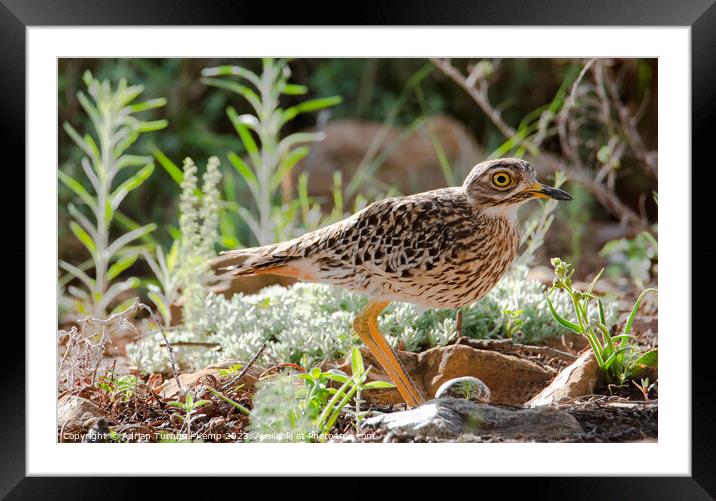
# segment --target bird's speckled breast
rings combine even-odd
[[[519,242],[519,233],[517,227],[511,220],[503,217],[485,217],[477,222],[477,231],[474,239],[455,243],[456,252],[451,255],[446,265],[437,268],[437,273],[430,273],[424,277],[424,287],[419,295],[410,294],[401,300],[432,308],[456,308],[470,304],[486,295],[504,275],[508,270],[517,253]]]
[[[450,239],[450,252],[442,252],[434,266],[414,272],[409,280],[405,280],[373,274],[364,281],[357,280],[364,285],[359,292],[364,292],[375,298],[380,298],[392,301],[403,301],[430,308],[454,308],[467,305],[479,299],[489,292],[508,270],[517,252],[519,241],[519,232],[514,222],[506,217],[481,215],[472,222],[470,231],[461,233],[459,238]]]
[[[457,275],[462,275],[466,278],[457,289],[461,292],[449,298],[442,307],[458,307],[467,305],[481,298],[488,293],[505,274],[509,269],[513,260],[516,256],[519,244],[519,233],[517,227],[512,221],[502,217],[491,217],[487,223],[489,237],[485,239],[477,249],[467,250],[466,254],[478,257],[472,261],[467,258],[465,266],[456,269],[453,273]]]

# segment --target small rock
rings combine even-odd
[[[60,429],[67,428],[86,428],[90,426],[99,419],[105,417],[101,409],[88,399],[73,395],[65,395],[58,401],[57,408],[58,425]]]
[[[561,371],[553,381],[546,387],[530,399],[525,405],[527,407],[535,407],[544,406],[559,402],[566,399],[570,399],[592,394],[594,391],[595,386],[601,375],[599,366],[590,349],[581,355],[570,365]]]
[[[564,411],[549,407],[529,409],[511,409],[482,403],[478,404],[462,399],[444,398],[429,401],[416,408],[400,412],[385,414],[368,419],[364,423],[366,427],[371,427],[388,432],[399,432],[404,435],[430,439],[458,441],[474,441],[479,437],[489,436],[509,440],[532,441],[549,441],[568,439],[570,435],[582,433],[583,429],[576,419]]]
[[[473,377],[467,376],[450,380],[442,384],[435,394],[435,399],[446,398],[460,398],[477,403],[486,403],[490,401],[490,389],[480,379]]]

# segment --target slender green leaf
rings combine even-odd
[[[255,174],[241,158],[236,154],[230,151],[227,156],[230,162],[241,176],[251,190],[255,197],[258,197],[259,182]]]
[[[134,240],[157,229],[157,225],[154,223],[148,224],[133,230],[117,238],[107,249],[107,256],[111,257],[129,243]]]
[[[110,315],[118,314],[127,310],[133,306],[139,301],[139,297],[134,296],[127,299],[116,306],[110,313]]]
[[[620,349],[616,350],[608,356],[608,358],[604,360],[603,364],[603,368],[607,370],[609,370],[611,366],[617,359],[617,357],[629,349],[630,348],[618,348]]]
[[[139,103],[133,104],[129,106],[131,112],[134,113],[140,112],[148,110],[160,108],[166,105],[167,101],[165,98],[156,98],[154,99],[150,99]]]
[[[113,214],[119,224],[126,230],[133,230],[141,227],[139,224],[130,218],[119,211],[115,210]],[[152,246],[157,245],[157,242],[151,234],[145,234],[141,236],[141,240],[148,244]]]
[[[87,249],[91,253],[89,254],[95,255],[96,249],[96,244],[92,238],[80,225],[73,221],[70,221],[69,225],[73,233]]]
[[[95,199],[84,187],[81,183],[69,175],[60,170],[58,173],[59,179],[69,188],[86,204],[96,213],[97,211],[97,204]]]
[[[340,374],[333,372],[327,372],[323,374],[324,377],[330,380],[338,382],[343,384],[344,383],[348,382],[350,378],[346,375],[344,374]]]
[[[361,353],[358,347],[353,346],[351,354],[351,362],[352,376],[354,381],[358,381],[365,371],[365,369]]]
[[[177,184],[177,185],[181,185],[183,181],[183,171],[174,163],[162,152],[159,149],[155,148],[152,151],[154,156],[160,164],[170,176]]]
[[[93,151],[89,144],[83,139],[80,135],[68,122],[64,122],[63,127],[67,133],[76,145],[88,156],[92,157]]]
[[[119,94],[121,106],[126,106],[139,96],[144,90],[144,86],[140,84],[134,85],[127,87],[126,84],[126,79],[122,79],[118,87],[117,92],[118,96]]]
[[[140,186],[150,177],[154,170],[154,163],[149,163],[125,181],[114,190],[110,197],[110,204],[112,209],[116,210],[119,205],[128,193]]]
[[[323,429],[326,422],[328,420],[333,409],[345,393],[346,389],[353,384],[353,380],[349,379],[333,394],[331,399],[321,413],[316,421],[316,424],[319,429]]]
[[[658,293],[657,289],[653,288],[647,288],[640,293],[629,316],[626,324],[624,329],[624,333],[627,334],[631,333],[632,324],[641,302],[647,293],[651,292]]]
[[[125,151],[138,139],[139,135],[139,131],[134,130],[130,131],[125,128],[123,130],[125,133],[124,137],[118,141],[112,152],[115,158],[119,158],[122,154]]]
[[[108,269],[107,274],[109,280],[112,280],[135,263],[137,259],[138,255],[135,253],[128,253],[127,255],[123,256],[119,259]]]
[[[208,386],[207,385],[207,389],[220,399],[233,406],[238,410],[244,414],[248,416],[250,413],[249,409],[230,398]]]
[[[82,76],[83,81],[88,88],[94,84],[94,79],[90,70],[85,70],[85,71]]]
[[[200,80],[204,84],[220,88],[234,92],[244,97],[249,102],[258,115],[262,113],[262,107],[260,99],[253,90],[246,86],[232,81],[207,77]]]
[[[279,142],[278,148],[279,155],[283,156],[289,152],[294,145],[304,143],[316,142],[325,139],[325,134],[321,132],[312,133],[310,132],[300,132],[288,135]]]
[[[282,94],[289,95],[305,95],[308,91],[308,87],[303,85],[293,84],[286,84],[282,90]]]
[[[152,156],[128,155],[123,155],[117,160],[116,164],[117,170],[121,170],[122,168],[134,166],[144,166],[152,162]]]
[[[222,66],[202,69],[202,76],[206,77],[223,76],[236,76],[244,78],[253,84],[257,89],[261,87],[261,78],[253,72],[243,67],[230,65],[226,65]]]
[[[168,121],[164,119],[149,121],[143,121],[139,123],[139,132],[148,132],[157,131],[166,128],[168,125]]]
[[[397,387],[393,383],[386,381],[372,381],[363,385],[363,389],[367,390],[374,389],[391,389]]]
[[[605,311],[603,307],[603,305],[600,299],[597,299],[598,308],[599,320],[602,324],[606,326],[606,322]]]
[[[321,429],[323,432],[327,433],[331,430],[340,414],[341,411],[347,404],[357,391],[358,388],[355,384],[345,395],[341,401],[336,405],[334,410],[331,416],[325,423]]]
[[[555,320],[562,325],[567,328],[577,333],[582,333],[582,330],[579,325],[573,323],[561,317],[556,311],[548,295],[545,295],[550,310]]]
[[[73,296],[78,299],[82,301],[88,302],[89,300],[89,296],[87,292],[74,286],[68,286],[67,291]]]
[[[99,113],[97,109],[90,101],[87,97],[82,91],[78,91],[76,95],[79,102],[82,107],[90,118],[94,125],[97,130],[101,130],[102,121]]]
[[[247,126],[239,118],[233,107],[229,106],[226,110],[227,115],[231,121],[241,140],[246,150],[255,166],[260,166],[262,161],[261,160],[259,149]]]
[[[628,334],[619,334],[621,335],[616,335],[612,337],[612,340],[615,341],[625,341],[629,339],[630,338],[635,338],[635,336]]]
[[[75,205],[70,202],[67,206],[69,212],[72,216],[92,238],[94,240],[96,237],[96,229],[89,220]]]
[[[167,322],[171,322],[171,317],[169,305],[167,305],[163,298],[156,292],[148,292],[147,295],[157,308],[163,319]]]
[[[296,164],[310,152],[309,148],[304,146],[296,148],[289,153],[276,171],[271,177],[270,182],[270,189],[274,190],[279,186],[281,182],[291,171]]]
[[[137,288],[141,284],[141,280],[136,277],[130,277],[130,278],[122,282],[115,283],[110,286],[98,302],[99,307],[104,311],[114,299],[121,294],[129,290]]]
[[[60,260],[58,264],[62,268],[76,278],[83,282],[88,289],[93,290],[95,286],[95,281],[89,277],[86,273],[76,266],[73,265],[64,261]]]
[[[341,96],[333,96],[329,97],[307,100],[302,102],[285,110],[284,110],[282,118],[284,123],[289,121],[299,114],[302,113],[310,112],[319,110],[334,106],[342,102]]]

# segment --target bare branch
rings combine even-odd
[[[503,135],[507,138],[512,138],[516,133],[515,129],[508,124],[503,120],[499,111],[493,107],[488,98],[488,85],[484,82],[479,88],[475,87],[483,78],[477,70],[477,66],[473,69],[470,75],[466,77],[446,59],[432,58],[431,62],[468,93]]]

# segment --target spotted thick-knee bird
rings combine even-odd
[[[386,371],[409,406],[421,405],[424,398],[378,329],[377,317],[391,301],[403,301],[430,308],[455,308],[467,305],[483,297],[508,270],[518,250],[519,235],[516,211],[524,203],[535,198],[571,200],[569,193],[538,183],[532,166],[525,160],[506,158],[482,162],[473,168],[462,185],[379,201],[343,220],[289,241],[265,246],[223,252],[214,262],[224,277],[267,274],[292,277],[305,281],[335,285],[369,296],[368,306],[356,316],[352,326]]]

